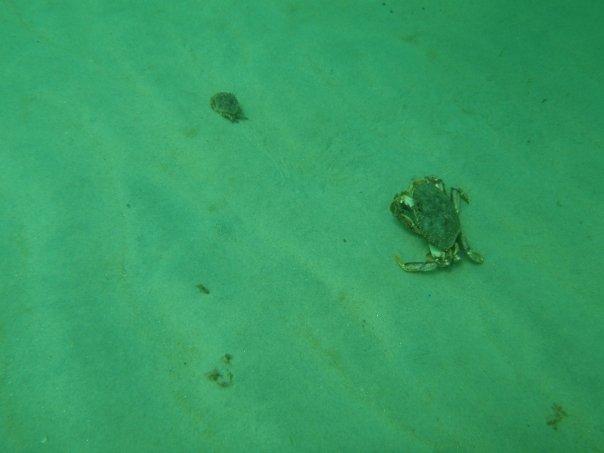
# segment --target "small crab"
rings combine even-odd
[[[236,122],[247,119],[244,114],[242,109],[235,95],[227,92],[220,92],[211,97],[210,104],[211,108],[220,115],[232,122]]]
[[[484,260],[480,254],[471,249],[462,231],[459,218],[460,206],[460,200],[469,202],[468,196],[460,188],[453,188],[447,193],[443,181],[437,177],[429,176],[424,178],[413,180],[408,189],[396,195],[390,206],[391,212],[412,231],[421,236],[428,242],[429,251],[425,262],[403,262],[400,258],[396,257],[397,262],[403,270],[410,272],[425,272],[434,270],[440,267],[446,267],[460,260],[460,248],[475,263],[481,264]]]

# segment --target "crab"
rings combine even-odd
[[[235,95],[227,92],[218,92],[210,100],[210,105],[212,109],[223,117],[234,123],[238,122],[238,121],[247,119],[244,114],[242,109]]]
[[[448,194],[442,179],[432,176],[413,180],[408,188],[395,196],[390,206],[391,211],[404,225],[427,241],[429,249],[425,262],[404,262],[397,256],[396,261],[403,270],[410,272],[427,272],[440,268],[447,267],[461,259],[460,250],[474,263],[481,264],[484,260],[481,254],[471,249],[462,231],[459,216],[461,200],[469,204],[469,199],[466,193],[458,188],[451,188]]]

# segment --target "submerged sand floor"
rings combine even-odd
[[[257,2],[217,1],[103,5],[109,2],[8,2],[0,4],[3,94],[0,106],[0,241],[0,450],[5,451],[322,451],[563,451],[594,450],[602,445],[603,376],[602,289],[598,241],[602,234],[603,115],[601,7],[592,2],[521,2],[279,1]],[[430,173],[466,190],[472,198],[461,219],[472,246],[486,256],[482,267],[464,261],[450,270],[424,275],[405,274],[394,263],[395,254],[412,261],[423,258],[427,246],[397,223],[388,210],[389,201],[413,179]],[[249,120],[233,124],[209,109],[209,98],[218,91],[236,92]]]

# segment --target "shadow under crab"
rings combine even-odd
[[[391,213],[412,231],[421,236],[428,242],[429,250],[425,262],[403,262],[400,258],[396,257],[398,263],[403,270],[410,272],[425,272],[448,266],[461,259],[460,251],[464,251],[468,258],[477,264],[481,264],[485,260],[479,253],[471,249],[462,231],[459,217],[461,200],[469,202],[467,195],[460,188],[451,188],[448,194],[442,180],[432,176],[413,180],[408,189],[396,195],[390,206]]]

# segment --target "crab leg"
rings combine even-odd
[[[454,208],[459,215],[460,209],[461,200],[466,201],[464,202],[469,203],[469,198],[468,196],[462,189],[458,188],[451,188],[450,192],[452,201],[454,206]]]
[[[432,176],[431,176],[424,178],[428,181],[432,183],[437,187],[444,192],[446,192],[445,186],[443,181],[439,178]]]
[[[478,264],[483,264],[484,260],[483,256],[479,253],[471,249],[464,234],[460,233],[459,237],[459,241],[463,250],[470,259],[474,262]]]
[[[395,259],[398,265],[404,270],[408,272],[426,272],[435,270],[439,266],[435,261],[417,262],[403,262],[400,257],[396,256],[395,255]]]
[[[417,234],[421,235],[420,231],[413,221],[407,216],[399,212],[398,217],[402,222],[404,222],[407,227],[411,230]]]

